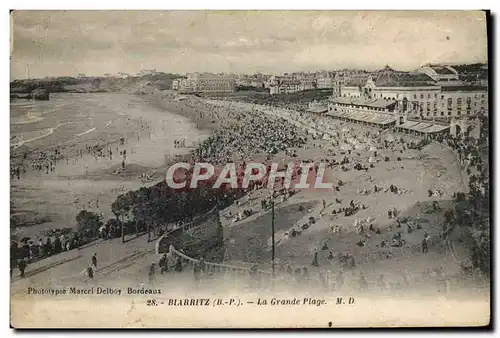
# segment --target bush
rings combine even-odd
[[[99,235],[99,229],[103,224],[99,216],[95,213],[83,210],[76,216],[77,228],[83,239],[97,238]]]

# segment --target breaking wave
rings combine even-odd
[[[79,137],[77,136],[81,136],[87,134],[96,130],[95,126],[94,128],[92,128],[86,131],[75,135],[75,136]]]
[[[47,128],[49,129],[42,130],[42,131],[29,133],[29,134],[33,134],[37,135],[32,137],[25,139],[26,134],[17,135],[12,138],[11,139],[11,147],[16,148],[17,148],[27,143],[41,139],[53,134],[54,130],[53,128]]]

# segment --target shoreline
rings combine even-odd
[[[143,94],[145,95],[133,94],[144,99],[144,101],[164,111],[165,112],[175,114],[187,118],[195,125],[197,129],[203,132],[210,132],[212,135],[218,128],[218,123],[214,122],[214,119],[204,115],[197,114],[194,107],[188,105],[185,103],[194,98],[188,97],[188,99],[181,101],[174,101],[175,96],[176,94],[172,92],[156,92],[152,94]],[[204,99],[193,97],[202,101],[204,101]],[[170,99],[167,95],[171,95]]]
[[[13,214],[20,213],[32,216],[22,222],[26,224],[11,229],[11,235],[42,236],[49,228],[77,227],[71,214],[82,209],[94,210],[95,201],[99,202],[98,209],[104,212],[104,222],[111,216],[107,203],[111,203],[122,193],[158,183],[165,166],[168,154],[175,158],[189,154],[191,148],[176,148],[168,139],[177,138],[169,129],[176,128],[175,119],[172,125],[161,125],[175,115],[190,121],[176,121],[182,125],[180,134],[187,130],[193,139],[193,145],[208,134],[208,129],[193,128],[188,125],[197,123],[190,114],[181,114],[181,109],[171,109],[168,99],[164,99],[164,104],[160,104],[161,97],[156,94],[146,96],[123,93],[134,100],[143,101],[143,106],[139,105],[126,113],[128,119],[135,127],[133,132],[127,132],[124,145],[120,146],[119,138],[112,135],[108,139],[101,131],[98,138],[104,147],[111,147],[115,152],[115,147],[127,148],[127,164],[124,171],[115,173],[121,160],[116,152],[112,162],[107,158],[96,159],[86,153],[81,159],[74,155],[74,149],[83,147],[78,145],[66,145],[59,147],[55,141],[42,148],[44,152],[59,148],[66,158],[58,160],[57,169],[49,174],[32,170],[30,164],[30,154],[24,162],[20,154],[11,156],[11,166],[23,161],[28,170],[22,175],[21,180],[11,179],[10,183],[11,201],[16,204]],[[49,221],[30,226],[30,220],[33,216],[37,219],[49,218]],[[60,203],[44,198],[49,194],[55,194],[60,193]],[[140,177],[141,173],[149,173],[149,179],[144,180]],[[34,149],[29,152],[35,154],[42,149]],[[83,142],[94,143],[94,138]],[[138,120],[142,120],[143,128]],[[66,192],[61,194],[61,189]],[[140,135],[140,140],[136,139]]]

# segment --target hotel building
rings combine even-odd
[[[377,124],[383,126],[393,126],[421,134],[433,134],[450,131],[454,135],[463,135],[468,129],[468,116],[472,117],[480,113],[488,114],[488,96],[487,88],[463,83],[458,80],[458,74],[450,67],[427,65],[415,72],[396,72],[388,67],[374,76],[366,76],[364,80],[357,78],[351,78],[341,89],[341,97],[330,99],[327,114],[338,118],[365,123]]]
[[[181,92],[231,92],[235,91],[236,83],[235,76],[230,74],[222,74],[200,73],[191,73],[193,74],[188,74],[186,79],[182,79],[177,86]]]

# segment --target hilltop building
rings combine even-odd
[[[173,88],[182,92],[188,93],[191,92],[231,92],[235,91],[236,83],[235,76],[230,74],[223,74],[201,73],[191,73],[184,79],[179,80],[173,84]]]

